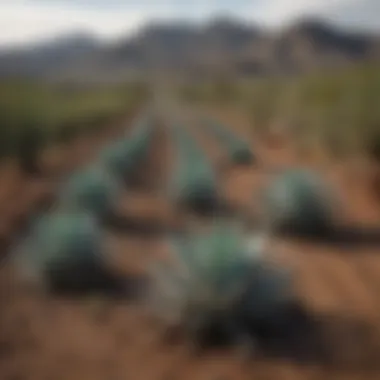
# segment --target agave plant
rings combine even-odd
[[[25,240],[24,240],[16,253],[16,264],[26,278],[50,291],[72,291],[99,290],[103,286],[108,286],[111,278],[106,269],[102,244],[102,232],[95,218],[87,213],[79,212],[75,213],[53,213],[40,217]]]
[[[248,336],[249,327],[245,321],[258,320],[280,313],[282,307],[288,303],[292,296],[290,289],[290,275],[274,268],[265,261],[264,248],[265,239],[261,236],[246,237],[239,225],[215,221],[209,233],[176,236],[171,239],[171,245],[175,260],[169,263],[156,262],[151,272],[153,281],[149,300],[154,312],[169,326],[182,326],[191,337],[196,339],[206,328],[215,323],[221,325],[224,332],[233,340],[240,341]]]
[[[331,233],[333,225],[332,200],[329,196],[329,193],[322,180],[315,175],[305,170],[289,170],[276,178],[265,190],[263,216],[266,226],[272,231],[312,235],[316,236]]]
[[[203,124],[206,128],[206,130],[218,139],[220,143],[224,145],[228,152],[229,157],[232,162],[238,164],[249,164],[253,162],[255,158],[252,151],[247,143],[243,140],[239,138],[231,131],[223,125],[212,120],[207,119]]]
[[[98,166],[94,165],[83,170],[80,170],[69,178],[69,180],[63,187],[58,197],[58,206],[64,210],[84,210],[92,213],[97,216],[102,216],[111,211],[122,190],[122,186],[116,178],[109,174],[103,166]]]
[[[178,154],[178,158],[169,191],[176,200],[195,209],[204,210],[213,208],[217,204],[218,196],[216,174],[207,158],[189,134],[183,128],[177,127],[172,127],[172,134],[176,144]]]
[[[216,202],[218,197],[216,185],[216,176],[212,169],[208,164],[199,160],[195,160],[191,163],[178,163],[178,169],[175,173],[171,184],[173,197],[181,203],[197,209],[212,207]]]

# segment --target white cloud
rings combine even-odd
[[[124,3],[113,1],[107,6],[106,1],[99,2],[82,1],[77,2],[73,1],[23,0],[0,0],[0,45],[17,45],[48,38],[68,32],[79,30],[86,30],[94,33],[105,39],[112,39],[127,34],[148,20],[153,19],[171,19],[176,17],[197,18],[210,14],[217,6],[215,0],[194,0],[190,3],[182,3],[175,0],[141,1],[135,1],[128,6]]]
[[[40,39],[50,38],[51,36],[75,30],[88,30],[96,33],[105,38],[111,38],[129,31],[139,26],[144,19],[145,14],[136,10],[132,11],[124,10],[120,12],[113,10],[77,8],[73,6],[66,6],[58,4],[33,4],[18,0],[13,3],[7,2],[0,3],[0,44],[18,44]]]
[[[367,25],[380,29],[379,24],[380,0],[229,0],[156,0],[0,0],[0,45],[19,44],[49,38],[53,36],[76,30],[87,30],[107,39],[116,38],[133,30],[150,19],[170,19],[175,17],[193,19],[203,19],[221,11],[227,12],[254,21],[258,21],[271,27],[280,26],[302,15],[318,15],[327,16],[336,21],[357,26],[363,26]]]

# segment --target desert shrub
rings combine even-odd
[[[304,144],[307,139],[307,145],[304,150],[309,150],[316,139],[329,153],[337,158],[360,152],[372,150],[370,141],[376,139],[379,133],[380,117],[380,67],[376,64],[368,62],[329,70],[325,69],[306,74],[293,75],[292,77],[283,77],[275,76],[251,79],[239,84],[237,79],[234,84],[236,90],[232,99],[225,99],[226,105],[234,106],[238,105],[250,118],[253,132],[264,135],[270,128],[273,121],[279,121],[288,126],[288,130],[294,141]],[[207,104],[217,101],[217,96],[211,89],[216,86],[194,83],[191,87],[193,92],[197,93],[200,101]]]
[[[128,86],[98,87],[88,89],[83,87],[77,86],[69,90],[60,86],[21,81],[2,81],[0,85],[0,120],[2,142],[0,156],[18,156],[22,164],[28,171],[34,168],[39,151],[47,144],[51,144],[55,142],[67,142],[79,134],[84,133],[93,133],[103,127],[107,127],[113,120],[134,109],[139,102],[143,101],[143,92],[132,95]]]

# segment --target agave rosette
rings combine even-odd
[[[57,212],[42,216],[38,219],[27,237],[18,248],[15,257],[17,266],[26,277],[49,287],[57,281],[66,283],[83,282],[92,275],[94,270],[98,273],[104,264],[104,260],[102,244],[102,231],[96,219],[88,213],[80,212],[61,213]]]
[[[176,236],[171,239],[171,245],[174,256],[174,263],[159,262],[155,264],[152,274],[154,279],[152,290],[156,301],[155,310],[169,321],[178,323],[189,321],[194,315],[205,316],[211,313],[222,313],[228,310],[246,312],[256,316],[267,315],[278,306],[287,302],[290,292],[290,274],[279,269],[273,268],[265,259],[264,250],[267,237],[260,235],[247,237],[238,224],[233,224],[216,221],[209,233]]]
[[[315,175],[305,170],[290,170],[278,175],[265,191],[263,216],[266,224],[269,229],[278,230],[287,230],[295,232],[302,231],[311,232],[325,232],[332,227],[333,215],[333,200],[329,195],[328,189],[324,182]]]
[[[204,201],[210,204],[216,201],[218,197],[216,173],[213,169],[211,164],[194,140],[183,128],[172,126],[172,133],[177,149],[178,158],[169,191],[174,198],[182,202],[190,204]]]
[[[121,183],[113,176],[108,172],[104,166],[93,165],[84,169],[78,171],[70,177],[68,181],[63,187],[58,198],[58,204],[61,209],[68,210],[84,210],[98,216],[102,215],[110,211],[114,206],[123,189]]]
[[[127,178],[147,154],[153,137],[153,125],[152,120],[146,115],[142,115],[144,116],[139,118],[133,127],[131,136],[124,137],[122,140],[106,148],[101,157],[101,161],[117,176]]]

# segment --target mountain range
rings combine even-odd
[[[173,76],[177,74],[199,79],[217,75],[264,75],[276,73],[290,74],[365,60],[375,60],[380,58],[380,35],[341,29],[323,20],[317,19],[303,19],[279,31],[269,31],[252,24],[248,24],[236,19],[218,18],[199,26],[189,23],[149,23],[133,35],[112,43],[102,43],[91,35],[84,33],[76,33],[26,48],[10,49],[0,51],[0,76],[13,76],[44,79],[86,81],[91,80],[118,81],[139,76],[143,78],[166,74]]]

